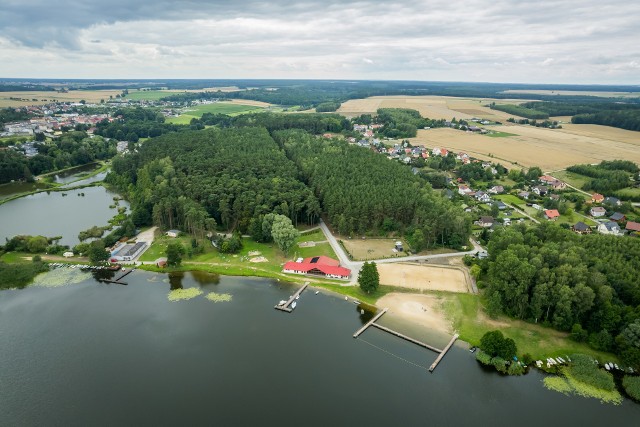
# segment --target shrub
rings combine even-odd
[[[636,400],[640,401],[640,377],[636,376],[625,376],[622,383],[625,390],[629,396]]]
[[[491,365],[491,356],[490,356],[481,350],[477,350],[476,355],[476,360],[483,364],[484,365]]]

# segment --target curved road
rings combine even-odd
[[[351,280],[344,285],[354,285],[357,281],[358,274],[364,263],[363,261],[351,261],[342,247],[321,218],[320,223],[320,227],[325,235],[332,248],[338,257],[341,265],[352,271]],[[375,264],[388,263],[393,263],[419,261],[426,260],[443,258],[456,257],[473,254],[484,250],[475,240],[470,240],[474,248],[470,251],[449,253],[429,255],[419,255],[371,260],[368,261],[377,263]]]

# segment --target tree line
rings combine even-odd
[[[640,323],[640,284],[637,279],[637,272],[640,267],[640,241],[598,234],[581,236],[551,223],[543,223],[535,228],[520,225],[498,230],[491,234],[488,248],[489,260],[481,262],[483,274],[480,285],[486,287],[487,308],[490,313],[503,313],[527,321],[546,324],[562,331],[570,332],[575,340],[588,342],[594,349],[616,352],[626,364],[640,368],[640,335],[634,338],[628,329]]]
[[[580,164],[568,167],[567,171],[593,178],[584,184],[582,189],[589,191],[595,191],[603,193],[610,193],[630,186],[633,182],[630,178],[632,174],[637,174],[640,170],[636,164],[630,161],[618,160],[612,161],[604,161],[597,165]]]

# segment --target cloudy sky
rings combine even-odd
[[[488,0],[337,1],[333,0],[286,1],[142,0],[0,0],[0,77],[47,78],[267,78],[372,79],[555,83],[640,84],[640,2],[625,0],[554,0],[550,1]]]

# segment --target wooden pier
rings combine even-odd
[[[288,306],[306,289],[309,284],[309,282],[305,282],[305,284],[297,291],[293,294],[287,302],[282,305],[278,304],[273,308],[290,313],[294,310]]]
[[[376,323],[372,323],[371,327],[372,326],[392,334],[396,336],[418,345],[424,347],[437,353],[442,353],[443,350],[439,349],[417,340],[383,326]]]
[[[432,372],[437,366],[452,346],[459,336],[458,334],[455,334],[447,345],[443,350],[437,348],[405,335],[379,324],[375,322],[387,312],[389,308],[384,308],[381,312],[377,314],[368,322],[364,326],[354,333],[353,337],[356,338],[369,328],[371,326],[375,327],[405,340],[438,353],[438,356],[429,368],[429,372]]]
[[[111,280],[112,279],[103,279],[101,280],[102,282],[118,284],[123,285],[129,285],[126,283],[121,281],[124,277],[132,273],[135,269],[133,268],[125,272],[115,279]]]
[[[381,312],[376,315],[367,323],[355,333],[354,333],[353,337],[356,338],[362,333],[377,320],[388,311],[388,308],[384,308]]]
[[[434,362],[432,364],[429,369],[429,372],[433,372],[437,366],[452,346],[459,336],[458,334],[454,334],[454,335],[450,341]]]

